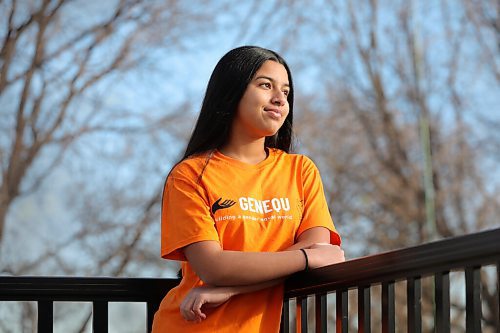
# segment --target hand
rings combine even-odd
[[[326,243],[316,243],[304,249],[308,256],[309,268],[312,269],[330,265],[346,261],[345,260],[344,252],[339,246]]]
[[[181,315],[188,321],[200,322],[205,319],[207,315],[205,310],[208,308],[214,308],[224,303],[232,297],[233,293],[230,287],[219,287],[203,286],[201,287],[193,288],[187,295],[181,303],[180,308]]]

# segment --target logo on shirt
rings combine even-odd
[[[290,210],[290,203],[288,198],[274,198],[266,200],[258,200],[254,198],[248,197],[240,197],[239,202],[240,208],[245,211],[248,211],[262,214],[267,213],[273,212],[288,211]]]
[[[215,214],[216,211],[220,209],[224,209],[228,208],[232,206],[237,202],[234,201],[229,199],[225,200],[221,203],[222,198],[221,196],[212,206],[212,214]]]

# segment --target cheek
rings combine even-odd
[[[284,118],[288,117],[289,113],[289,108],[287,105],[286,110],[286,116]]]
[[[250,93],[247,92],[242,98],[238,106],[238,113],[240,113],[243,117],[247,116],[251,116],[259,109],[261,104],[262,104],[258,98]]]

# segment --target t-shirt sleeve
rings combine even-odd
[[[303,193],[303,210],[302,219],[296,234],[296,238],[303,232],[314,227],[324,227],[330,230],[330,243],[336,245],[340,245],[341,241],[340,236],[336,230],[328,207],[319,171],[312,161],[305,157],[302,171]]]
[[[164,190],[162,203],[161,226],[161,256],[166,259],[186,261],[182,248],[190,244],[201,241],[219,241],[219,237],[214,222],[210,213],[209,205],[205,197],[203,189],[195,183],[188,180],[180,179],[170,176],[167,180]]]

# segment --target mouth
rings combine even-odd
[[[277,120],[281,119],[282,115],[282,113],[279,109],[273,108],[265,108],[264,111],[272,118]]]

